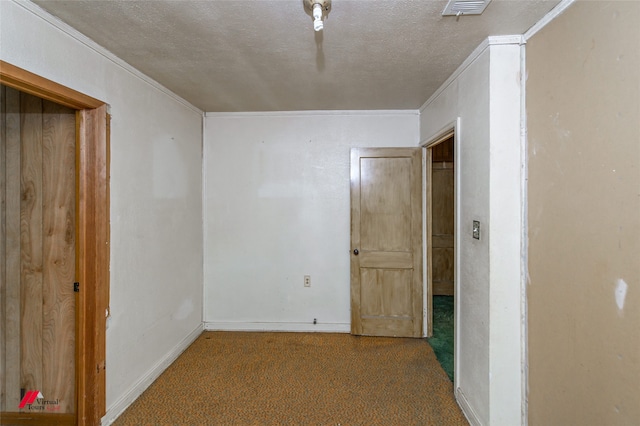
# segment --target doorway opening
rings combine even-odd
[[[25,411],[33,411],[54,416],[60,424],[73,424],[76,409],[75,370],[75,298],[73,284],[75,280],[75,151],[76,139],[75,110],[0,84],[0,162],[2,169],[0,176],[1,222],[0,241],[2,280],[0,351],[3,390],[0,405],[4,417]]]
[[[0,157],[0,221],[0,336],[0,379],[3,391],[0,400],[0,424],[64,424],[81,425],[98,424],[105,411],[105,342],[109,287],[109,120],[105,103],[43,78],[0,60],[0,84],[7,87],[2,89],[2,107]]]
[[[456,316],[457,312],[456,295],[456,214],[456,176],[458,172],[456,165],[456,140],[453,125],[423,145],[425,157],[425,203],[426,207],[425,224],[426,257],[425,262],[427,266],[426,277],[428,340],[434,351],[438,360],[451,380],[454,381],[456,338]]]

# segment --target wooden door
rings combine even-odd
[[[431,185],[431,205],[432,277],[432,295],[454,295],[454,289],[454,165],[453,136],[432,148]]]
[[[0,192],[2,201],[0,235],[0,275],[2,279],[0,306],[0,377],[2,388],[0,403],[3,423],[38,424],[74,424],[76,408],[75,383],[76,298],[73,288],[76,266],[75,238],[76,218],[76,115],[74,110],[1,85],[0,96],[2,111],[0,122]]]
[[[351,150],[351,333],[359,335],[413,337],[422,337],[422,310],[423,306],[422,287],[422,197],[421,185],[422,165],[421,148],[361,148]]]

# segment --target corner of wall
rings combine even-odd
[[[458,387],[455,391],[456,400],[460,407],[467,420],[471,426],[482,426],[482,422],[480,420],[478,416],[468,401],[462,390]]]
[[[523,36],[525,42],[528,40],[539,31],[565,11],[569,6],[575,2],[575,0],[563,0],[558,4],[548,13],[528,30],[527,30]]]
[[[522,303],[523,262],[522,258],[523,226],[523,157],[521,112],[522,104],[521,54],[522,36],[503,38],[501,43],[490,46],[490,221],[489,225],[490,267],[490,373],[491,377],[490,390],[491,395],[490,410],[491,424],[518,424],[522,421],[523,403],[523,364],[522,341],[523,319],[521,309]]]
[[[112,424],[140,395],[169,367],[200,335],[203,330],[202,324],[197,327],[154,365],[141,377],[110,406],[101,421],[101,426],[107,426]]]

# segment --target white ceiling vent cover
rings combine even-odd
[[[480,15],[485,9],[491,0],[450,0],[446,6],[442,13],[443,16],[447,16],[474,15]]]

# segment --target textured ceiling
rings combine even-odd
[[[313,110],[418,109],[429,97],[487,36],[522,34],[557,4],[559,0],[493,0],[481,16],[441,17],[446,1],[432,0],[334,0],[323,32],[314,33],[311,17],[305,13],[302,0],[213,0],[209,1],[35,0],[38,5],[75,28],[122,59],[203,110],[207,112]]]

